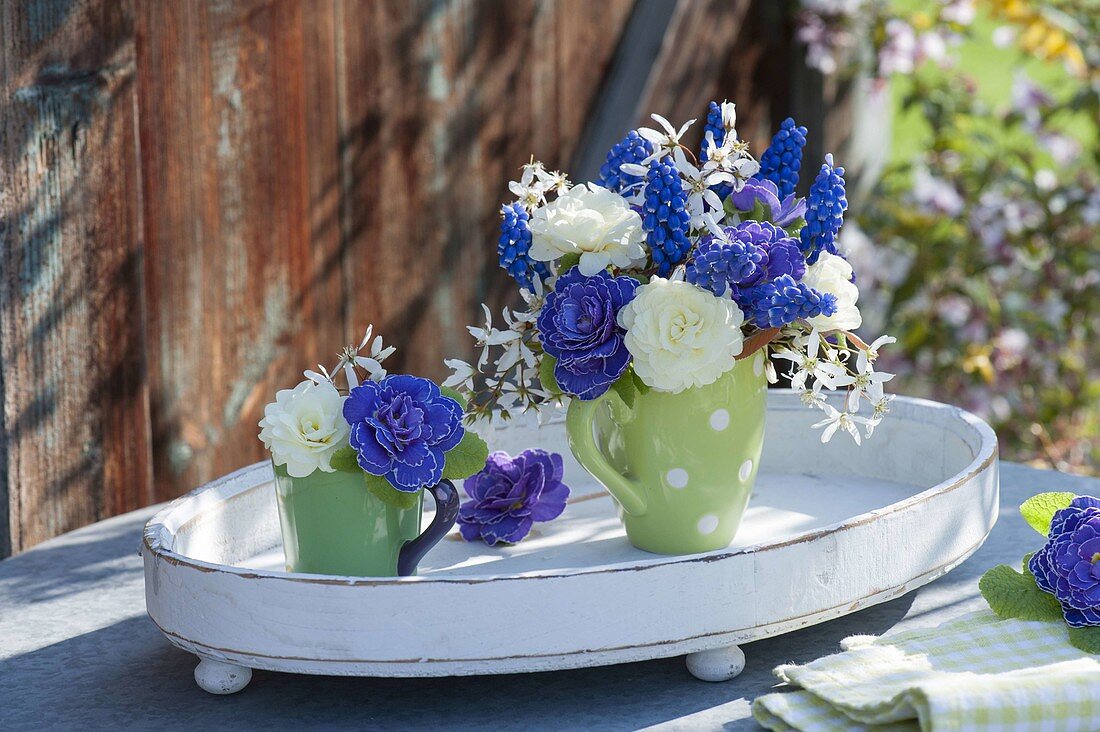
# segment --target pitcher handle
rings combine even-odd
[[[603,399],[584,401],[573,397],[570,403],[567,414],[567,431],[570,448],[579,463],[599,481],[618,501],[626,513],[637,516],[643,515],[646,510],[646,498],[641,486],[625,477],[610,464],[606,457],[596,444],[593,433],[596,410]]]
[[[405,543],[399,551],[397,566],[399,576],[410,576],[414,574],[419,562],[429,550],[443,538],[455,524],[459,511],[459,495],[451,481],[444,479],[438,483],[424,490],[430,492],[435,502],[436,511],[433,520],[421,535]]]

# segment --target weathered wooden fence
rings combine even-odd
[[[651,109],[677,120],[700,115],[711,98],[737,99],[741,132],[761,145],[782,115],[823,109],[821,84],[799,82],[787,7],[771,0],[530,0],[410,2],[406,0],[28,0],[0,3],[0,177],[0,395],[0,558],[92,521],[178,495],[219,474],[262,458],[256,423],[275,389],[296,383],[303,366],[332,361],[336,349],[372,321],[400,350],[395,367],[440,377],[443,355],[470,352],[465,330],[481,300],[503,297],[508,286],[495,264],[494,229],[507,181],[530,155],[592,176],[607,148]]]

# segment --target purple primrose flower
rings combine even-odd
[[[462,505],[457,519],[461,534],[466,541],[482,540],[491,546],[501,542],[513,544],[520,541],[529,533],[535,521],[549,521],[560,515],[564,509],[570,489],[562,483],[563,463],[561,455],[537,449],[528,449],[513,458],[504,452],[495,452],[489,455],[483,470],[465,480],[464,489],[471,499]]]
[[[445,461],[444,454],[459,444],[466,433],[461,423],[463,410],[457,401],[442,394],[437,386],[429,380],[409,375],[390,375],[377,382],[368,381],[352,389],[343,406],[343,414],[350,426],[349,442],[357,454],[359,466],[368,473],[386,478],[397,490],[410,493],[440,482]]]
[[[785,227],[804,217],[807,209],[806,200],[791,193],[781,200],[775,183],[767,179],[752,178],[746,181],[740,191],[733,192],[730,197],[732,205],[740,211],[751,211],[758,199],[769,209],[771,221],[778,226]]]
[[[575,267],[557,279],[554,291],[548,294],[537,321],[542,348],[557,360],[553,374],[562,390],[583,400],[598,398],[620,377],[630,363],[630,355],[624,343],[625,330],[617,324],[617,312],[633,299],[640,282],[630,277],[612,277],[604,270],[591,277],[586,277]]]
[[[1070,506],[1055,513],[1052,520],[1047,543],[1030,559],[1029,568],[1041,590],[1054,595],[1061,605],[1067,623],[1072,627],[1100,626],[1100,499],[1079,495],[1071,502]]]

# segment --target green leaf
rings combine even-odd
[[[397,490],[385,477],[372,475],[364,472],[365,484],[370,493],[389,505],[404,509],[416,508],[421,498],[421,490],[410,493]]]
[[[1091,654],[1096,654],[1100,655],[1100,627],[1096,626],[1079,628],[1068,627],[1070,644],[1079,649]]]
[[[334,452],[330,460],[330,464],[334,469],[345,472],[361,472],[360,466],[358,465],[356,451],[349,445],[345,445]]]
[[[484,440],[474,432],[467,429],[461,442],[445,454],[446,461],[443,471],[443,478],[452,480],[468,477],[478,472],[484,468],[488,455],[488,447]]]
[[[554,371],[557,361],[554,357],[543,351],[539,366],[539,376],[541,384],[546,391],[554,395],[563,393],[554,375]]]
[[[580,254],[575,252],[571,252],[563,255],[558,262],[558,274],[560,275],[564,274],[574,267],[578,265],[580,260]]]
[[[443,395],[452,399],[459,403],[463,410],[467,409],[468,401],[464,396],[456,390],[450,387],[441,386],[440,391]]]
[[[730,218],[738,217],[740,211],[733,205],[732,196],[728,196],[723,202],[723,210],[727,217]]]
[[[1002,618],[1016,618],[1024,620],[1047,621],[1062,621],[1063,617],[1060,606],[1053,596],[1042,591],[1030,575],[1021,574],[1008,565],[999,565],[987,571],[979,580],[979,590],[995,614]]]
[[[746,218],[749,220],[762,221],[770,221],[771,212],[770,207],[766,206],[764,202],[759,199],[755,199],[753,207],[751,211]]]
[[[651,391],[651,387],[645,383],[637,373],[632,368],[630,371],[636,390],[643,395],[647,394]]]
[[[1020,507],[1020,512],[1027,523],[1044,537],[1048,535],[1052,518],[1057,511],[1068,507],[1075,496],[1075,493],[1061,492],[1048,492],[1039,494],[1028,499]]]
[[[629,409],[633,409],[635,398],[637,392],[632,375],[630,373],[626,373],[617,380],[611,385],[611,389],[618,395]]]

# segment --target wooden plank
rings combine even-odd
[[[98,0],[0,4],[0,74],[5,112],[0,118],[0,199],[3,213],[0,240],[0,368],[3,372],[3,427],[0,436],[6,455],[0,483],[6,486],[9,519],[0,526],[0,556],[113,513],[139,507],[152,499],[142,336],[142,259],[134,107],[134,57],[132,3]]]
[[[340,220],[340,146],[336,84],[335,16],[333,2],[305,4],[254,0],[247,2],[143,3],[140,10],[138,55],[141,81],[140,106],[148,270],[150,376],[158,498],[167,498],[263,455],[255,425],[274,390],[297,382],[302,368],[318,359],[330,361],[345,335]]]
[[[349,289],[349,321],[377,323],[401,348],[394,366],[427,376],[442,376],[444,355],[469,355],[472,345],[462,326],[479,317],[477,303],[514,296],[514,290],[496,264],[495,243],[499,204],[508,197],[506,185],[531,154],[552,166],[568,167],[632,3],[534,2],[382,2],[344,1],[345,116],[348,133],[347,197],[351,208],[347,230],[348,278],[361,286]]]
[[[764,150],[770,139],[776,110],[785,105],[787,94],[785,60],[788,56],[789,35],[783,32],[783,18],[772,0],[682,0],[677,5],[645,91],[640,98],[636,117],[639,123],[646,123],[651,112],[661,113],[676,125],[693,118],[699,120],[686,138],[696,149],[701,139],[708,101],[725,99],[737,103],[739,136],[752,142],[754,151]]]

